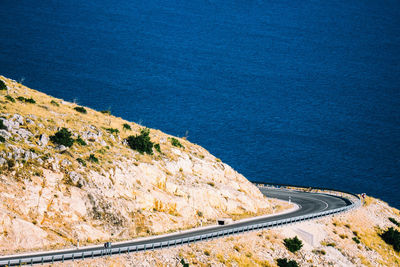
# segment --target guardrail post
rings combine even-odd
[[[54,256],[52,256],[52,264],[54,264]],[[20,264],[18,265],[21,265],[21,261],[20,259]]]
[[[84,260],[84,252],[82,252],[82,260]]]
[[[93,260],[94,257],[94,252],[93,250],[91,254]]]
[[[64,263],[64,253],[62,256],[62,263]]]

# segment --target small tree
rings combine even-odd
[[[126,139],[130,148],[134,150],[136,150],[142,154],[145,153],[152,155],[153,154],[153,150],[152,149],[154,144],[150,139],[150,135],[149,137],[150,130],[147,128],[141,130],[141,134],[139,135],[134,136],[130,136]]]
[[[71,137],[71,133],[68,129],[64,128],[63,128],[60,130],[52,136],[50,136],[50,140],[54,143],[59,145],[63,145],[67,147],[71,147],[73,145],[74,141]]]
[[[293,238],[288,238],[284,239],[284,244],[288,250],[294,253],[295,252],[301,249],[303,245],[301,240],[296,236]]]

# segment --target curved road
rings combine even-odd
[[[270,198],[275,198],[288,201],[290,196],[291,201],[299,206],[299,209],[292,212],[268,217],[258,217],[237,222],[228,225],[207,227],[199,228],[187,231],[180,232],[138,240],[127,241],[113,244],[112,247],[115,255],[115,248],[127,249],[127,247],[136,246],[148,245],[149,248],[153,243],[170,242],[201,235],[208,235],[223,230],[229,230],[240,227],[253,225],[301,216],[348,206],[352,204],[348,199],[341,197],[320,193],[314,193],[263,187],[258,187],[263,194]],[[4,266],[11,261],[11,265],[18,265],[18,261],[30,263],[31,259],[33,263],[52,262],[50,258],[58,256],[57,260],[61,260],[61,255],[64,255],[64,260],[68,260],[72,259],[72,253],[87,253],[85,257],[92,252],[94,256],[102,256],[103,252],[100,254],[98,249],[104,246],[94,246],[90,247],[83,247],[80,249],[74,249],[46,252],[33,253],[22,255],[12,255],[0,257],[0,266]],[[46,258],[39,261],[39,257],[49,257]],[[74,256],[75,259],[82,258]],[[103,249],[106,254],[107,250]]]

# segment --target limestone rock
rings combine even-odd
[[[46,146],[49,141],[49,137],[45,134],[41,134],[40,137],[38,144],[43,147]]]

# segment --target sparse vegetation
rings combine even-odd
[[[103,111],[99,111],[103,114],[111,115],[111,111],[109,110],[101,110]]]
[[[154,144],[155,143],[151,142],[149,134],[150,134],[150,130],[147,128],[145,128],[141,130],[141,134],[139,135],[134,136],[130,136],[126,139],[130,148],[137,151],[142,154],[145,153],[152,155],[153,154],[153,150],[152,149]]]
[[[293,260],[289,260],[286,258],[279,258],[281,259],[277,259],[277,265],[280,267],[298,267],[298,266],[297,262]]]
[[[86,164],[85,160],[81,158],[78,158],[76,159],[81,165],[86,166]]]
[[[51,100],[50,104],[51,104],[58,107],[60,106],[59,103],[54,100]]]
[[[8,128],[4,125],[3,120],[0,120],[0,130],[4,130]]]
[[[79,135],[78,138],[74,141],[77,141],[75,142],[82,146],[86,146],[87,144]]]
[[[123,129],[126,130],[131,130],[131,126],[129,124],[125,123],[123,125]]]
[[[178,139],[177,139],[173,137],[172,137],[168,139],[170,140],[170,141],[173,146],[183,148],[183,146]]]
[[[313,253],[317,255],[326,255],[326,251],[322,249],[315,249],[311,251],[313,252]]]
[[[0,136],[0,142],[3,143],[6,141],[4,137],[2,136]]]
[[[74,107],[74,111],[75,109],[78,113],[79,112],[83,114],[87,114],[87,111],[84,107],[80,106],[76,106],[78,107]]]
[[[119,130],[115,128],[105,128],[106,131],[112,134],[115,134],[113,133],[118,134],[119,132]]]
[[[90,161],[94,163],[99,163],[99,161],[97,157],[93,154],[90,154],[89,159],[88,157],[88,161]]]
[[[7,90],[7,87],[5,83],[3,82],[5,81],[0,80],[0,90]]]
[[[158,144],[154,144],[154,148],[156,149],[156,152],[157,150],[160,154],[161,152],[160,144],[156,143]]]
[[[7,100],[13,103],[15,103],[16,102],[14,98],[12,96],[8,95],[5,96],[6,100]]]
[[[60,130],[52,136],[50,136],[50,141],[51,141],[56,144],[61,145],[63,145],[67,147],[71,147],[73,145],[74,141],[71,137],[71,133],[68,129],[64,128],[63,128]]]
[[[389,221],[390,221],[397,226],[400,227],[400,223],[395,219],[391,217],[390,216]]]
[[[284,239],[284,244],[288,250],[294,253],[295,252],[301,249],[303,245],[302,241],[296,236],[293,238],[288,238]]]
[[[37,102],[32,98],[26,98],[22,96],[18,96],[20,97],[17,97],[17,101],[18,100],[22,102],[34,104]]]
[[[388,244],[392,245],[395,251],[399,252],[400,250],[400,232],[392,227],[391,227],[387,229],[387,230],[380,234],[380,237]]]
[[[355,243],[360,244],[360,240],[356,237],[353,237],[352,239]]]

